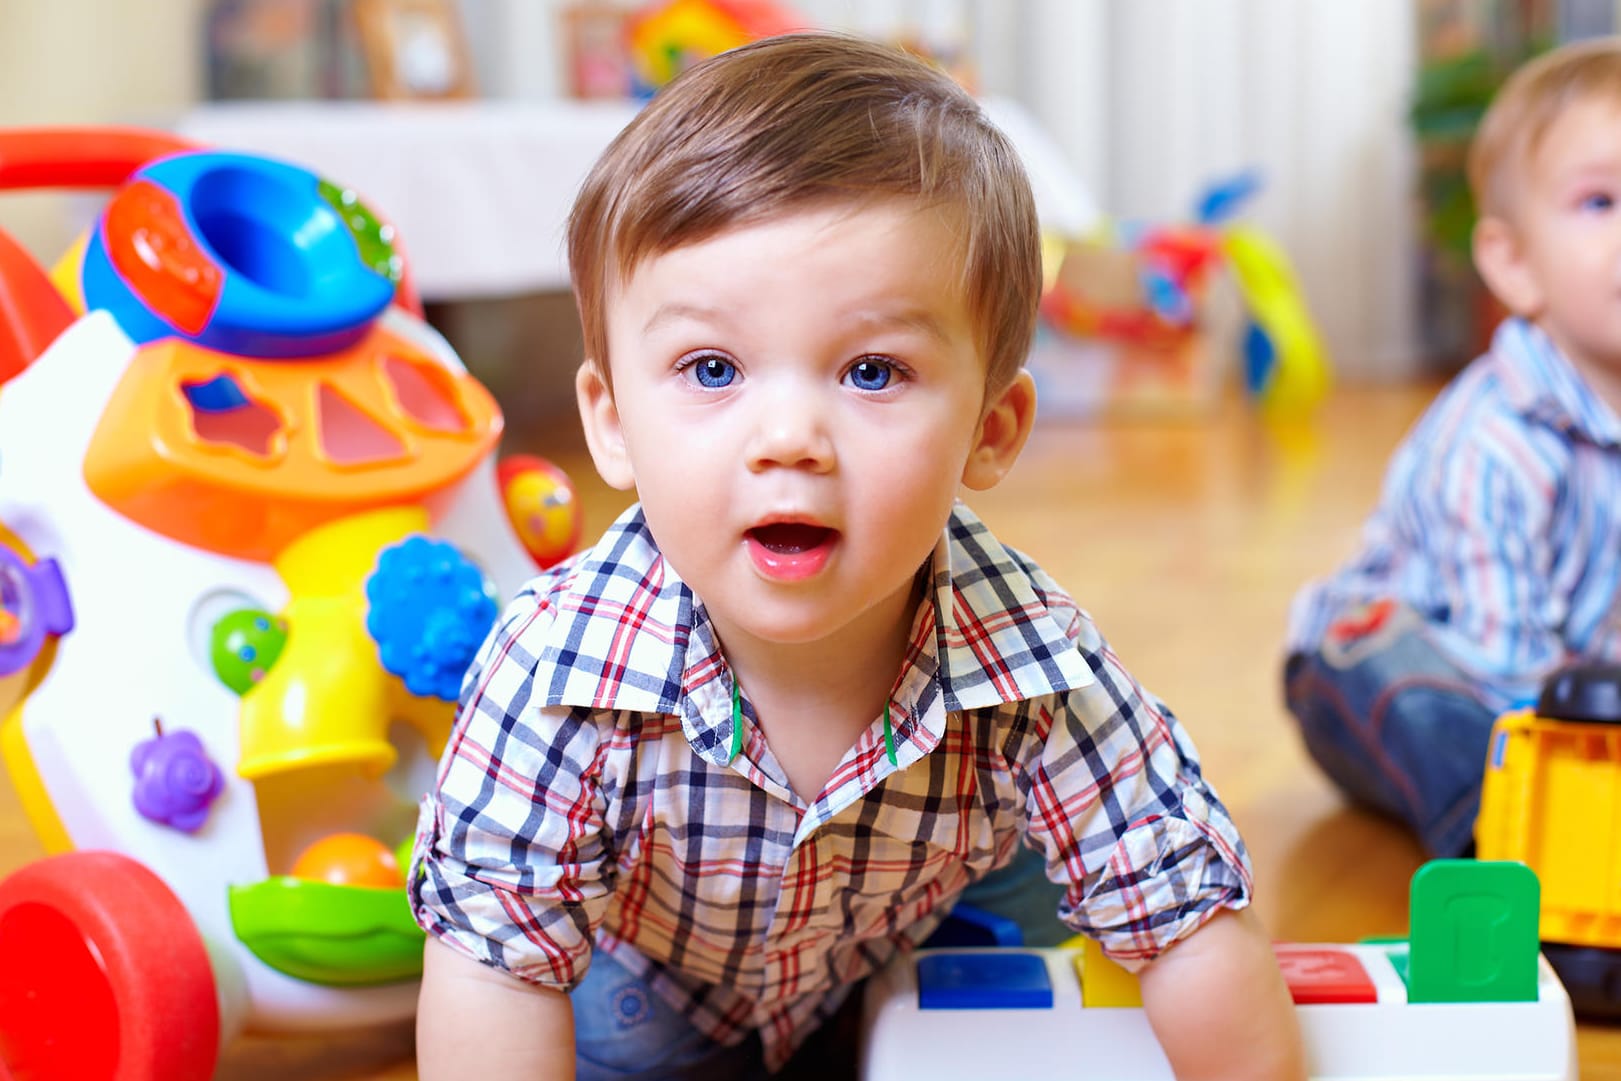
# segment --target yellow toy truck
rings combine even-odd
[[[1483,860],[1520,860],[1533,867],[1542,884],[1540,931],[1544,952],[1569,990],[1577,1014],[1588,1017],[1621,1018],[1621,665],[1582,664],[1562,669],[1548,680],[1535,708],[1509,712],[1498,719],[1491,734],[1476,832],[1477,856]]]

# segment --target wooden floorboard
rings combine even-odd
[[[1306,761],[1281,705],[1278,673],[1287,606],[1297,586],[1347,554],[1375,493],[1388,452],[1428,399],[1432,389],[1339,390],[1314,423],[1281,430],[1265,425],[1239,401],[1202,420],[1085,424],[1042,421],[1017,469],[998,490],[976,496],[973,503],[1002,539],[1033,554],[1090,610],[1131,671],[1180,715],[1200,747],[1206,770],[1243,828],[1258,871],[1257,910],[1276,937],[1300,941],[1343,941],[1404,930],[1407,881],[1422,856],[1399,830],[1346,806]],[[221,1069],[221,1078],[352,1078],[386,1081],[414,1080],[408,1026],[338,1038],[240,1042]],[[528,439],[524,448],[551,454],[580,485],[589,532],[600,531],[626,499],[600,485],[578,448],[577,427],[566,425]],[[1621,1080],[1621,1029],[1581,1026],[1578,1039],[1584,1081]],[[0,780],[0,874],[40,855],[9,786]]]

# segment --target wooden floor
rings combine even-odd
[[[1422,856],[1400,831],[1345,806],[1305,759],[1279,702],[1279,648],[1289,601],[1299,582],[1330,567],[1350,550],[1360,521],[1373,500],[1387,453],[1430,396],[1427,389],[1339,391],[1312,427],[1288,433],[1268,431],[1237,401],[1206,421],[1080,425],[1043,421],[1017,469],[999,489],[975,498],[975,507],[1002,539],[1034,555],[1090,610],[1134,674],[1178,711],[1201,749],[1206,770],[1243,828],[1257,868],[1257,909],[1275,936],[1300,941],[1342,941],[1405,930],[1406,883]],[[248,1041],[235,1048],[218,1076],[231,1079],[283,1078],[413,1081],[408,1026],[342,1040]],[[589,533],[599,531],[626,500],[597,483],[571,423],[527,442],[568,469],[581,489]],[[1621,1080],[1621,1029],[1581,1028],[1579,1039],[1584,1081]],[[14,794],[0,781],[0,874],[40,854],[21,820]]]

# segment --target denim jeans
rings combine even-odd
[[[1430,855],[1449,858],[1470,852],[1494,712],[1479,700],[1468,677],[1434,644],[1422,619],[1407,607],[1396,607],[1369,619],[1357,612],[1315,652],[1290,655],[1284,671],[1285,699],[1301,730],[1307,750],[1326,774],[1352,798],[1394,817],[1414,829]]]
[[[766,1076],[760,1039],[752,1034],[740,1045],[729,1047],[718,1044],[700,1032],[641,980],[605,951],[596,951],[582,983],[571,993],[576,1041],[576,1081],[753,1081]]]
[[[584,979],[571,995],[576,1038],[577,1081],[751,1081],[766,1077],[760,1040],[755,1034],[736,1047],[721,1046],[698,1031],[645,983],[605,951],[596,951]],[[962,899],[1020,923],[1027,945],[1054,945],[1071,935],[1055,917],[1062,889],[1047,881],[1040,856],[1022,848],[1013,861],[970,888]],[[859,988],[842,1010],[812,1037],[778,1078],[835,1078],[852,1073]]]

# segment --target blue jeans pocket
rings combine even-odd
[[[649,985],[606,952],[597,951],[583,981],[571,995],[575,1024],[577,1081],[732,1081],[764,1075],[758,1038],[752,1036],[742,1044],[728,1047],[711,1040],[656,994]]]

